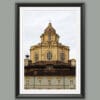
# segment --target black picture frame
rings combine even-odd
[[[15,31],[16,29],[15,34],[15,97],[18,98],[84,98],[85,96],[85,4],[83,3],[16,3],[15,6]],[[19,48],[20,42],[19,36],[20,31],[19,33],[20,28],[19,25],[20,27],[19,17],[20,13],[19,15],[19,8],[22,7],[80,7],[81,9],[81,93],[79,94],[20,94],[20,83],[19,81],[20,75],[19,71],[20,73],[19,65],[20,67],[20,56],[19,58],[20,50],[20,46]]]

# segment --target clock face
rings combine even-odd
[[[52,70],[53,66],[52,65],[48,65],[47,68],[48,70]]]
[[[49,65],[48,70],[51,70],[51,66],[50,67]]]

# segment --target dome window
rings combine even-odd
[[[52,59],[52,53],[49,51],[47,54],[47,59],[50,60]]]

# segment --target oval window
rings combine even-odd
[[[47,59],[50,60],[52,59],[52,54],[53,53],[49,52],[47,54]]]

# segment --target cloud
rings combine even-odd
[[[50,21],[51,21],[53,26],[56,30],[60,37],[60,42],[65,45],[70,46],[70,58],[76,58],[79,62],[80,57],[80,53],[78,54],[76,53],[80,52],[80,9],[76,7],[77,8],[73,7],[64,8],[60,9],[60,7],[58,8],[54,8],[50,7],[46,9],[42,8],[26,7],[22,7],[20,11],[20,15],[21,23],[20,22],[21,28],[21,34],[23,34],[23,49],[24,55],[29,54],[31,53],[29,52],[30,46],[34,45],[40,42],[40,36],[44,31],[44,30],[47,26],[49,22]]]

